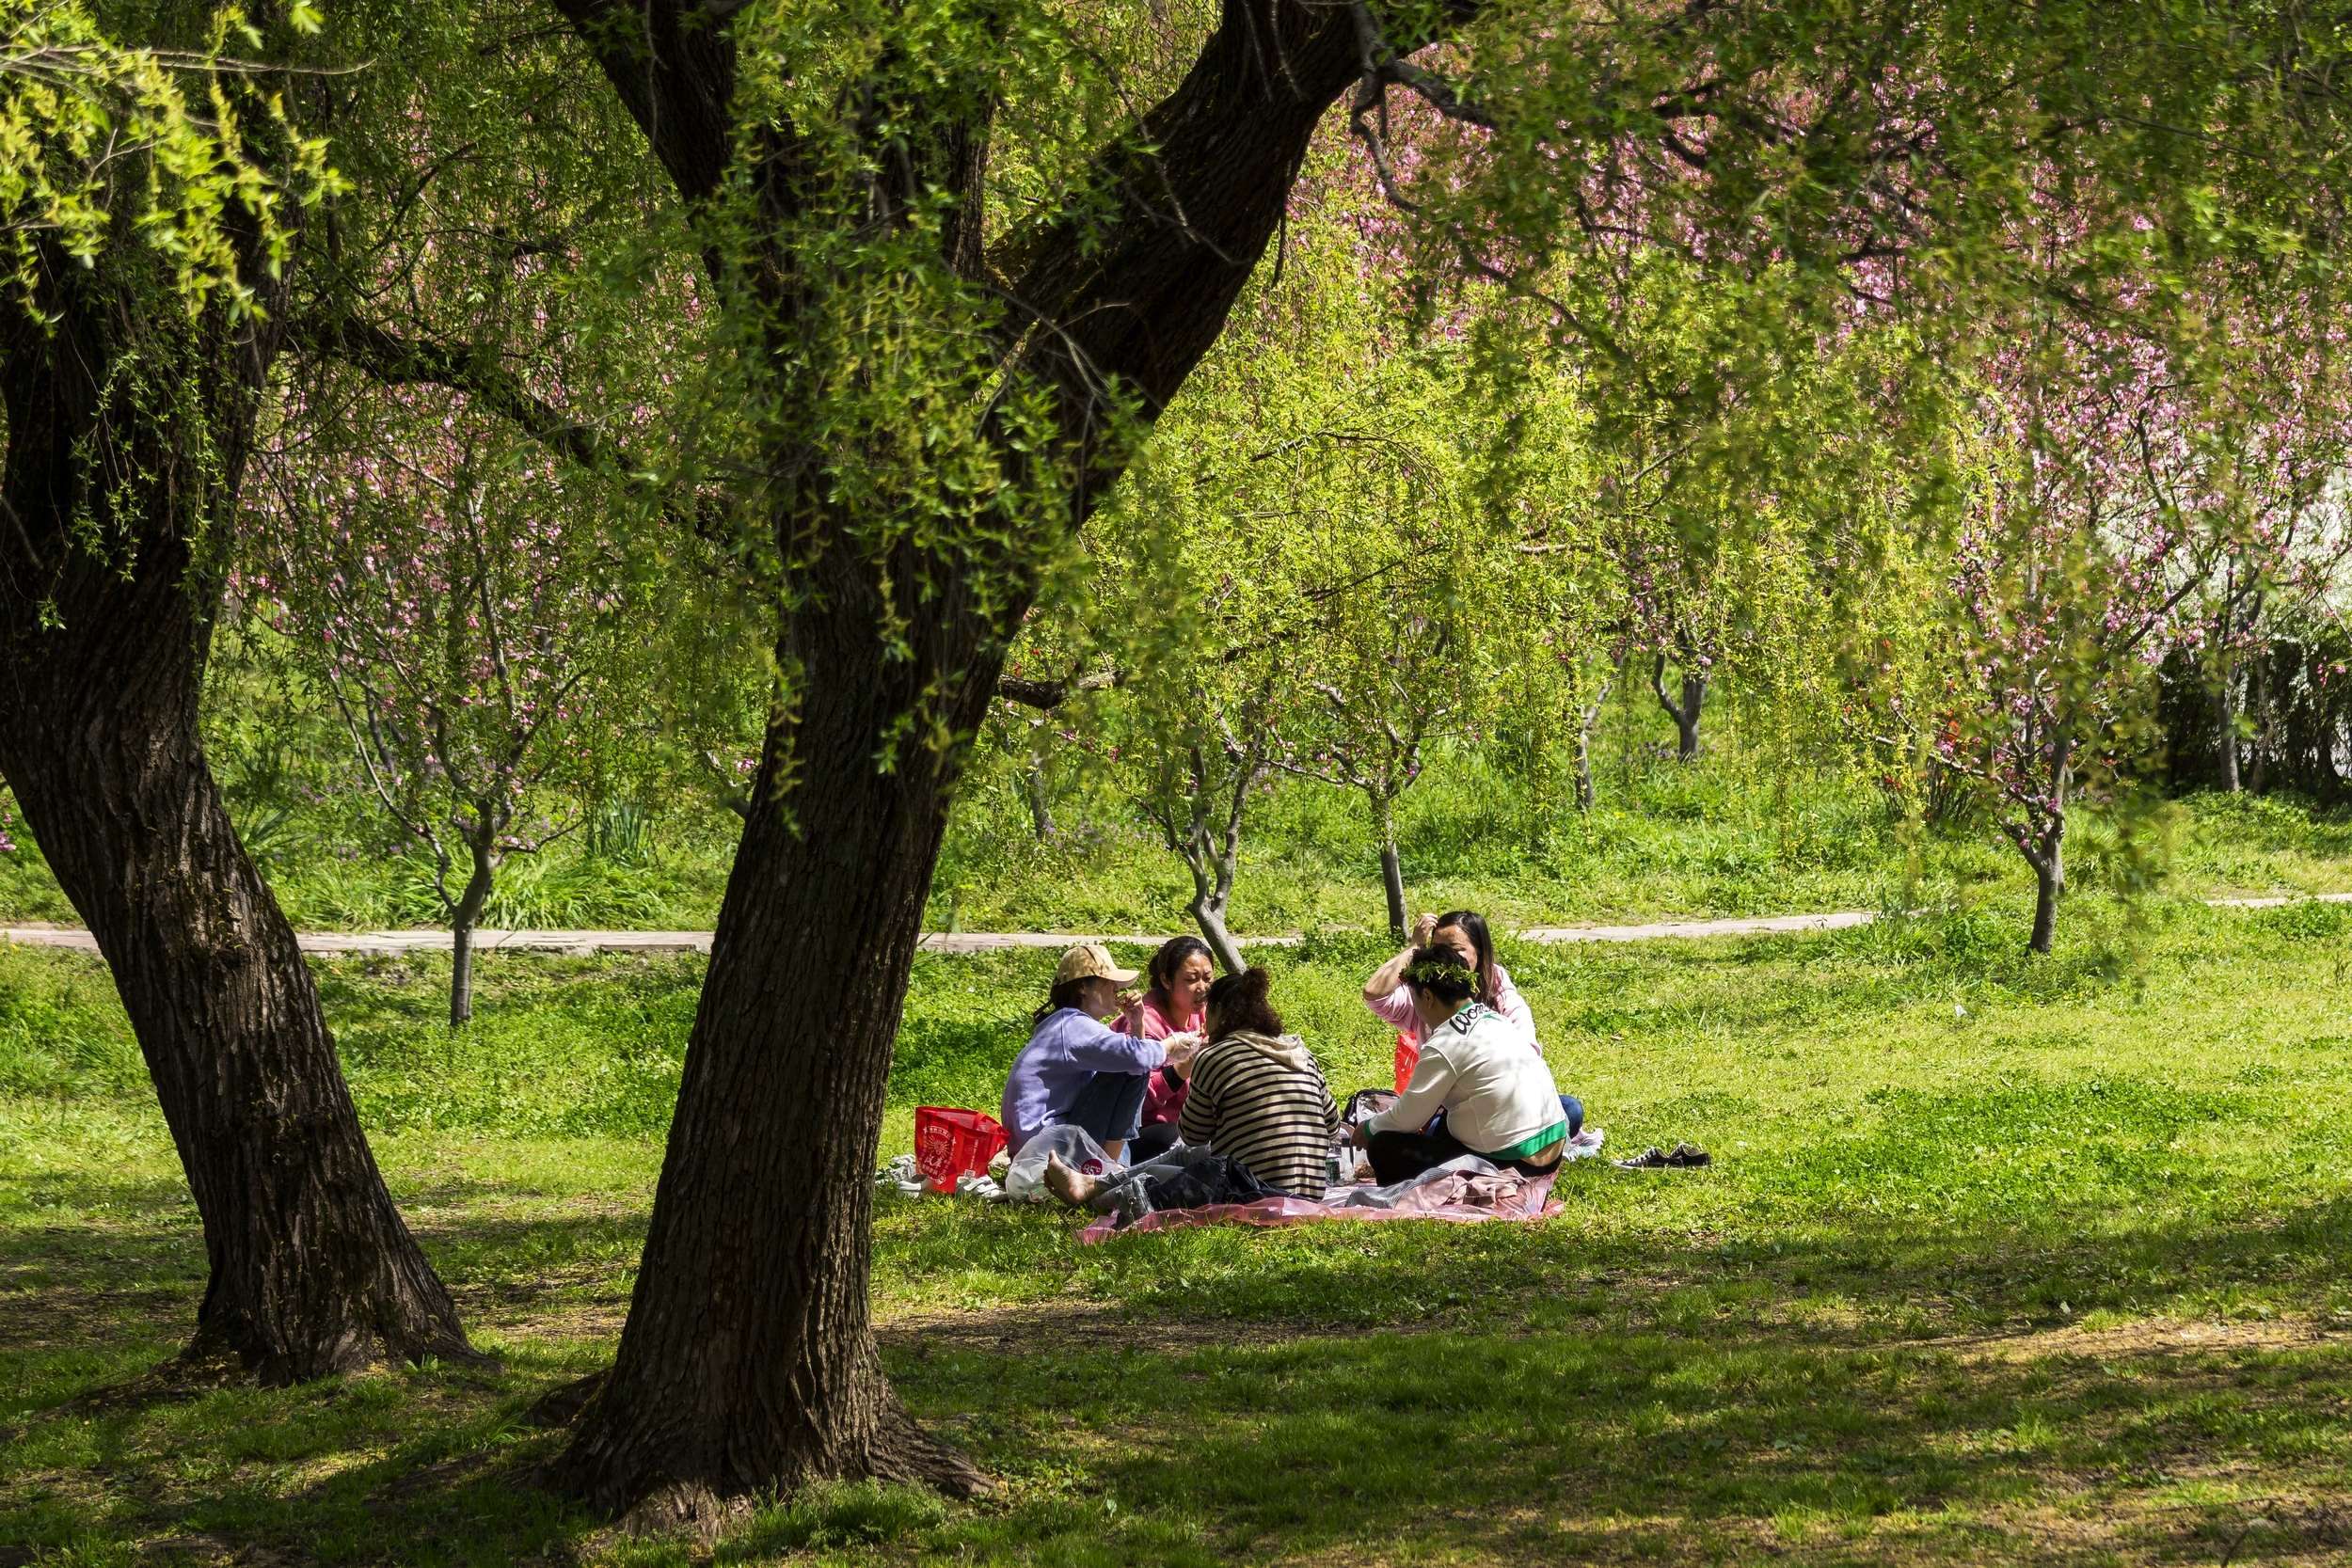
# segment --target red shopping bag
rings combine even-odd
[[[1397,1036],[1393,1061],[1395,1091],[1400,1095],[1405,1092],[1417,1067],[1421,1048],[1415,1038],[1401,1032]]]
[[[994,1155],[1005,1147],[1009,1136],[999,1122],[983,1113],[957,1108],[924,1106],[916,1108],[914,1125],[915,1161],[933,1193],[951,1193],[959,1177],[968,1173],[984,1172]]]

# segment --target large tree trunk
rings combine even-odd
[[[701,1518],[741,1498],[835,1477],[925,1480],[966,1491],[982,1484],[976,1471],[911,1427],[881,1369],[868,1320],[869,1199],[887,1078],[924,905],[944,828],[955,759],[904,745],[888,773],[875,762],[895,723],[923,700],[923,670],[985,668],[986,679],[964,679],[951,721],[965,735],[976,726],[1000,656],[947,648],[936,661],[892,661],[880,639],[880,607],[870,591],[841,581],[825,612],[805,611],[788,650],[806,680],[794,733],[771,733],[754,805],[723,899],[633,1300],[614,1366],[586,1408],[556,1476],[565,1488],[610,1511],[643,1505],[648,1520]],[[773,792],[788,746],[793,785],[784,800]]]
[[[37,239],[25,280],[36,297],[0,309],[0,398],[7,419],[0,522],[0,767],[63,890],[97,940],[138,1041],[201,1218],[210,1273],[190,1353],[232,1354],[267,1381],[307,1379],[388,1358],[473,1357],[449,1296],[396,1212],[365,1140],[294,934],[236,836],[200,748],[198,706],[241,482],[262,390],[291,304],[283,270],[262,265],[262,243],[232,198],[228,222],[261,313],[232,319],[215,304],[192,316],[162,280],[167,274],[128,235],[88,265]]]
[[[921,1479],[965,1490],[976,1473],[913,1430],[880,1371],[866,1310],[870,1184],[889,1063],[955,766],[914,737],[975,733],[1034,582],[1025,542],[992,562],[997,517],[928,556],[910,540],[886,562],[861,562],[866,519],[791,516],[781,535],[812,581],[795,600],[779,664],[795,673],[799,705],[772,736],[721,914],[638,1283],[618,1354],[555,1468],[557,1483],[605,1507],[689,1513],[832,1475]],[[1129,423],[1104,416],[1107,393],[1148,416],[1167,403],[1216,338],[1277,227],[1318,120],[1361,68],[1353,14],[1287,0],[1232,0],[1182,85],[1101,155],[1085,197],[1014,242],[1006,338],[1007,379],[1050,390],[1062,461],[1079,476],[1064,521],[1080,524],[1123,465]],[[560,0],[690,205],[709,199],[739,162],[732,35],[708,8],[670,0]],[[877,163],[962,192],[962,214],[942,233],[950,264],[975,277],[983,191],[967,166],[986,130],[963,125],[930,149],[877,148]],[[768,122],[755,141],[774,153],[758,174],[791,225],[797,147],[787,127]],[[772,431],[779,473],[816,470],[798,427]],[[874,122],[911,138],[930,134],[922,106],[896,100]],[[965,596],[970,573],[1000,577],[985,613]],[[1031,437],[1000,431],[1008,468],[1025,470]],[[753,260],[751,288],[769,291],[790,267]],[[779,801],[780,743],[788,739],[791,788]],[[912,646],[884,646],[885,621]],[[893,79],[871,102],[914,87]]]
[[[308,1379],[389,1358],[471,1357],[452,1302],[394,1209],[363,1135],[294,935],[236,837],[200,749],[197,706],[218,582],[193,569],[187,544],[199,522],[169,510],[205,493],[165,483],[139,498],[149,515],[109,515],[123,542],[121,559],[105,559],[75,538],[77,504],[97,501],[80,466],[97,417],[95,390],[79,365],[103,366],[103,344],[72,339],[68,325],[53,368],[28,368],[13,349],[5,377],[8,431],[5,496],[19,534],[0,558],[0,767],[60,884],[104,955],[142,1050],[201,1219],[211,1273],[190,1352],[232,1354],[266,1381]],[[168,475],[174,429],[131,428],[145,471]],[[223,428],[249,404],[224,399],[213,437],[232,451],[241,428]]]

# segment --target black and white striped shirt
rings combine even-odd
[[[1267,1186],[1296,1196],[1320,1198],[1326,1187],[1327,1163],[1339,1122],[1339,1110],[1314,1058],[1295,1037],[1270,1037],[1245,1032],[1203,1047],[1193,1062],[1188,1094],[1179,1120],[1179,1134],[1186,1145],[1202,1145],[1238,1161]]]

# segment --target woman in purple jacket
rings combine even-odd
[[[1137,978],[1136,972],[1120,969],[1101,943],[1081,943],[1063,953],[1047,1004],[1034,1016],[1032,1036],[1012,1065],[999,1110],[1014,1153],[1048,1126],[1066,1125],[1083,1129],[1114,1158],[1124,1159],[1128,1141],[1136,1136],[1150,1076],[1170,1059],[1171,1046],[1116,1031],[1102,1021],[1120,1014],[1120,988]],[[1173,1047],[1180,1068],[1195,1041],[1179,1037]]]

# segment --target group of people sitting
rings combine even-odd
[[[1099,942],[1070,947],[1007,1082],[1000,1113],[1013,1151],[1057,1125],[1081,1129],[1125,1168],[1097,1177],[1050,1156],[1043,1183],[1067,1204],[1128,1214],[1283,1195],[1321,1199],[1341,1141],[1341,1111],[1318,1061],[1272,1006],[1270,975],[1260,967],[1217,978],[1205,942],[1183,936],[1165,943],[1150,961],[1148,990],[1123,990],[1142,975],[1119,967]],[[1392,1104],[1349,1132],[1381,1185],[1406,1181],[1468,1154],[1531,1176],[1555,1168],[1583,1121],[1581,1102],[1560,1093],[1535,1037],[1532,1012],[1494,954],[1486,923],[1471,911],[1422,917],[1409,944],[1364,982],[1365,1004],[1420,1051],[1408,1082]]]

